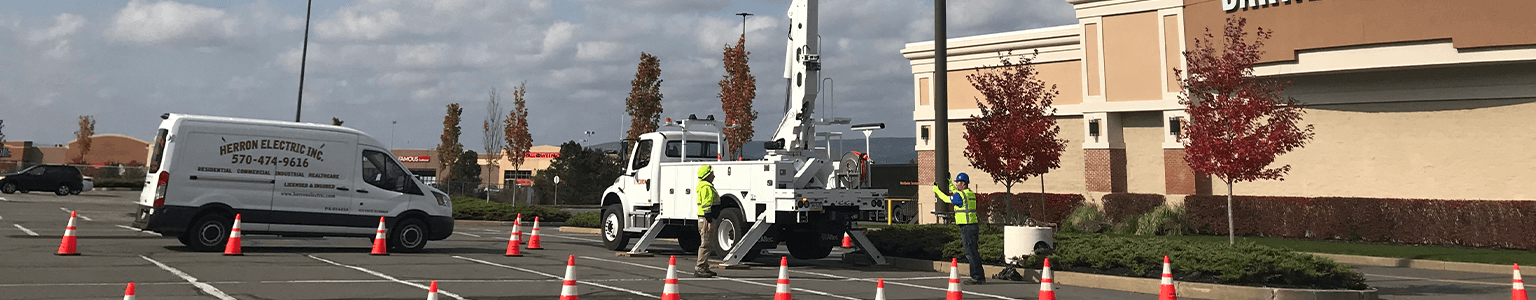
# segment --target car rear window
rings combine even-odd
[[[147,172],[150,173],[158,172],[162,162],[168,129],[159,129],[157,136],[154,142],[153,148],[150,152],[149,163]]]

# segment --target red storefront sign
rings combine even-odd
[[[402,162],[408,163],[425,162],[430,162],[431,160],[430,156],[396,156]]]
[[[527,152],[524,157],[527,158],[550,159],[558,158],[560,156],[559,152]]]

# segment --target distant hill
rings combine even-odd
[[[913,163],[918,156],[914,149],[915,137],[876,137],[871,140],[870,146],[873,150],[871,158],[878,164],[900,164]],[[844,139],[840,143],[836,140],[832,141],[832,148],[835,157],[839,157],[849,151],[857,151],[864,152],[864,138]],[[743,150],[745,158],[754,159],[761,158],[766,155],[767,150],[762,146],[766,141],[750,141]],[[619,151],[620,143],[616,141],[589,146],[590,147],[607,151],[614,151],[623,152],[628,150]],[[818,146],[824,146],[826,143],[818,143]]]

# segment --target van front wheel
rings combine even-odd
[[[185,245],[195,251],[208,252],[222,250],[230,233],[232,218],[227,217],[217,213],[209,213],[200,217],[194,222],[192,227],[178,239]]]
[[[427,227],[420,219],[413,218],[403,220],[396,224],[395,228],[389,232],[389,237],[387,241],[394,250],[405,252],[419,252],[424,248],[427,242]]]

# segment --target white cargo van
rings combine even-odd
[[[242,216],[242,234],[262,234],[303,237],[374,237],[380,216],[386,219],[390,248],[402,251],[421,250],[429,240],[445,240],[453,231],[452,208],[448,195],[416,180],[383,144],[361,131],[341,126],[167,113],[161,123],[147,161],[146,187],[141,195],[134,227],[178,238],[185,246],[202,251],[216,251],[223,248],[236,213]]]

